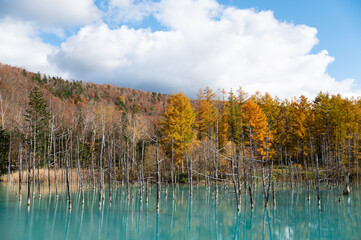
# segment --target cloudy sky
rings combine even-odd
[[[150,91],[166,93],[182,91],[193,98],[198,89],[207,86],[217,89],[236,89],[241,86],[249,93],[253,93],[257,90],[270,93],[274,96],[286,98],[303,94],[313,98],[320,90],[352,96],[361,96],[361,3],[356,0],[305,0],[301,1],[291,0],[160,0],[154,1],[146,0],[0,0],[0,62],[25,68],[29,70],[72,79],[102,83],[108,83]]]

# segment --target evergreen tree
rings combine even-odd
[[[48,135],[49,127],[50,113],[49,113],[47,104],[44,98],[43,94],[38,87],[34,87],[30,93],[29,98],[28,108],[26,110],[25,116],[25,120],[29,123],[31,131],[32,145],[32,150],[37,153],[41,151],[45,150],[45,140],[47,133]]]
[[[6,167],[8,163],[8,155],[10,138],[8,133],[0,126],[0,175],[5,173],[7,169]]]

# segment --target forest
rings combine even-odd
[[[28,206],[31,204],[31,196],[40,196],[45,193],[59,195],[64,183],[71,209],[71,189],[80,189],[84,203],[84,189],[99,189],[99,203],[112,200],[112,189],[123,184],[128,194],[131,185],[138,185],[140,197],[148,198],[148,187],[155,184],[157,188],[157,208],[159,208],[159,197],[162,185],[169,186],[175,198],[174,189],[179,184],[188,184],[190,196],[194,185],[204,185],[212,190],[217,200],[219,187],[232,187],[239,210],[242,192],[248,192],[252,200],[252,190],[256,184],[262,185],[266,207],[275,183],[280,187],[292,189],[298,185],[317,189],[319,202],[320,183],[326,186],[341,186],[348,195],[350,182],[359,183],[359,147],[361,98],[346,98],[340,95],[321,92],[313,99],[302,96],[285,99],[274,97],[267,93],[248,94],[241,88],[229,91],[212,89],[208,87],[198,90],[197,99],[191,100],[181,92],[169,95],[139,91],[105,84],[101,85],[47,76],[6,65],[0,65],[0,171],[2,181],[19,185],[19,201],[22,197],[22,188],[26,186]],[[39,186],[46,185],[45,190]]]

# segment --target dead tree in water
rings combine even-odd
[[[57,161],[56,144],[56,140],[54,132],[54,129],[52,129],[52,133],[54,141],[53,140],[53,145],[54,153],[53,151],[54,157],[54,171],[56,192],[56,198],[58,201],[58,186],[57,169]]]
[[[30,206],[30,183],[31,185],[30,178],[30,170],[31,172],[30,168],[31,154],[31,148],[29,151],[28,165],[27,176],[27,192],[28,190],[27,199],[27,205]]]
[[[318,157],[316,154],[316,179],[317,183],[316,181],[317,187],[317,202],[319,206],[320,204],[320,189],[319,174],[319,168],[318,161]]]
[[[80,185],[82,200],[82,205],[84,205],[84,193],[83,178],[81,170],[80,161],[80,153],[79,138],[77,138],[78,157],[77,158],[77,166],[80,177]]]
[[[127,200],[131,199],[130,198],[129,181],[129,150],[128,137],[126,140],[126,151],[124,159],[125,163],[126,177],[126,186],[127,196]]]
[[[241,195],[240,197],[241,191],[239,176],[239,169],[238,164],[237,162],[237,166],[235,166],[234,160],[234,154],[232,154],[231,161],[231,170],[232,182],[234,187],[235,195],[237,203],[237,210],[240,211],[241,203]],[[238,160],[238,152],[236,149],[236,160]],[[232,152],[234,152],[233,146],[232,148]],[[236,180],[235,175],[237,175],[237,179]],[[235,167],[236,167],[236,174],[235,171]]]
[[[19,142],[19,199],[20,203],[22,199],[22,144],[20,140]]]
[[[351,191],[349,180],[349,176],[350,174],[346,172],[344,174],[344,183],[345,187],[344,185],[343,195],[349,195]]]
[[[175,195],[174,182],[174,140],[172,137],[172,144],[171,159],[171,174],[172,190],[172,196],[173,200],[175,199]],[[144,147],[144,144],[143,145]]]
[[[160,183],[161,185],[160,180],[160,167],[159,163],[160,163],[158,155],[158,139],[156,139],[156,160],[157,176],[157,190],[156,205],[156,209],[159,210],[160,191],[160,186],[161,188]]]
[[[253,196],[251,186],[252,186],[250,183],[249,187],[250,199],[251,209],[253,209]]]
[[[141,156],[140,163],[138,164],[139,168],[138,166],[139,185],[139,195],[140,201],[142,201],[143,195],[143,178],[144,180],[143,172],[144,156],[144,141],[142,141],[142,145]]]
[[[112,177],[111,173],[112,157],[112,147],[113,143],[111,140],[111,143],[108,137],[108,182],[109,196],[109,200],[110,204],[112,201]]]
[[[100,207],[103,199],[104,201],[104,192],[103,177],[104,179],[103,170],[103,164],[102,166],[103,158],[103,153],[105,141],[105,132],[104,134],[105,128],[105,120],[103,115],[102,137],[100,152],[99,163],[100,181],[99,198],[99,205]]]
[[[215,173],[215,177],[214,181],[215,185],[215,199],[218,199],[218,184],[217,179],[218,181],[218,136],[219,138],[218,133],[219,117],[217,113],[216,130],[216,135],[215,150],[214,159]]]
[[[70,156],[68,147],[68,143],[66,143],[66,178],[67,190],[68,206],[70,210],[71,208],[71,198],[70,191],[69,174],[69,160]]]
[[[269,168],[268,184],[267,190],[266,191],[265,202],[265,206],[266,208],[269,200],[269,198],[270,188],[272,176],[273,164],[273,159],[269,165],[270,165]],[[273,182],[272,185],[273,187]]]
[[[358,188],[359,182],[359,136],[357,133],[356,137],[357,135],[356,144],[356,184]]]
[[[189,189],[189,193],[191,197],[192,195],[192,159],[190,156],[188,159],[186,144],[186,139],[184,139],[184,149],[185,157],[185,161],[188,167],[188,177]]]
[[[10,131],[9,145],[8,156],[8,177],[7,181],[8,179],[8,184],[10,184],[11,167],[11,153],[12,139],[12,135]]]
[[[276,206],[275,192],[274,187],[274,183],[272,180],[272,193],[273,201],[273,205]]]
[[[51,129],[50,136],[50,142],[48,146],[48,181],[49,195],[51,195],[51,173],[50,175],[51,169],[50,159],[51,157],[51,151],[53,143],[53,139],[54,123],[54,115],[52,115]],[[54,154],[55,156],[55,151]]]

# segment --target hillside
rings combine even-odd
[[[20,116],[22,111],[26,108],[27,98],[32,88],[36,86],[42,91],[49,104],[53,107],[60,106],[68,110],[74,108],[82,109],[86,108],[90,105],[106,105],[112,107],[121,112],[132,113],[154,117],[160,116],[164,111],[168,95],[152,92],[143,91],[106,84],[101,85],[88,82],[63,80],[61,77],[48,76],[38,73],[29,72],[24,69],[13,67],[8,65],[0,64],[0,103],[1,124],[4,126],[7,122],[16,121]]]

